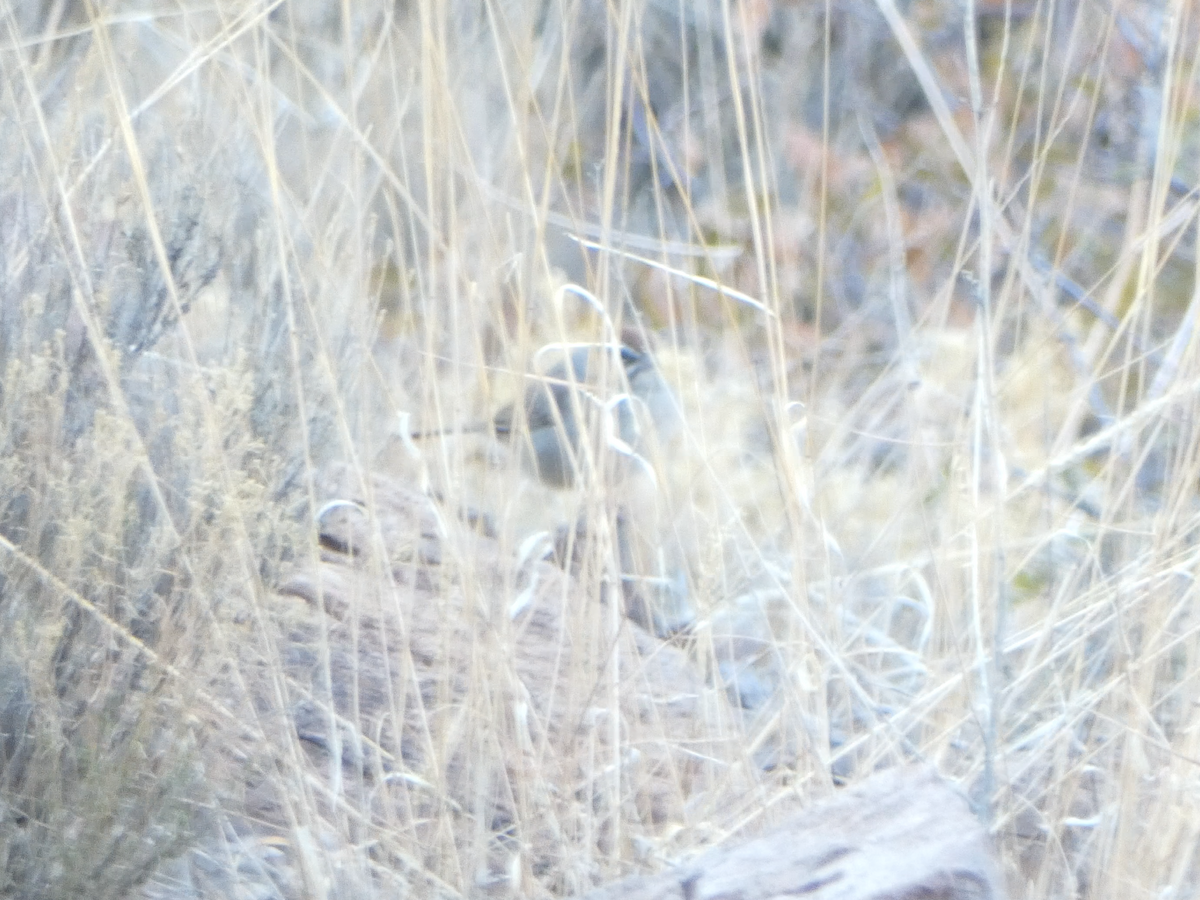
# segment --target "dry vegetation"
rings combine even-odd
[[[936,0],[410,0],[227,2],[0,0],[0,895],[24,898],[565,896],[630,872],[650,872],[767,825],[880,768],[926,760],[963,789],[992,833],[1014,897],[1186,897],[1200,895],[1200,617],[1196,585],[1200,471],[1197,241],[1200,23],[1192,2],[997,2]],[[518,394],[546,344],[609,340],[629,325],[648,335],[684,414],[681,433],[635,471],[556,491],[529,478],[510,449],[478,431],[412,441],[409,432],[472,425]],[[663,642],[623,617],[614,562],[629,518],[693,619],[687,633]]]

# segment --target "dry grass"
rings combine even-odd
[[[660,868],[886,765],[923,758],[961,785],[993,832],[1015,896],[1196,897],[1200,892],[1200,640],[1197,628],[1197,150],[1200,140],[1197,9],[1191,4],[975,3],[978,26],[964,33],[960,5],[947,2],[523,2],[0,3],[0,894],[17,897],[561,896],[630,871]],[[683,410],[683,432],[634,476],[554,492],[522,474],[517,455],[478,433],[412,442],[407,432],[471,425],[520,393],[545,344],[610,340],[630,324],[650,334]],[[666,645],[633,630],[612,599],[618,511],[641,522],[643,547],[683,577],[697,619],[688,640]],[[584,516],[573,579],[544,560],[556,531]],[[354,557],[319,548],[315,512],[331,499],[356,500],[333,517]]]

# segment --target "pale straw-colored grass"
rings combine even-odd
[[[1196,280],[1197,18],[1192,5],[967,4],[979,25],[964,31],[962,6],[936,0],[812,3],[545,2],[13,3],[0,1],[0,824],[0,893],[17,897],[397,896],[562,895],[741,836],[878,767],[928,759],[972,798],[1020,897],[1196,896],[1200,879],[1200,713],[1197,621]],[[530,479],[513,448],[469,429],[524,392],[553,344],[610,344],[630,325],[646,333],[682,411],[682,429],[656,454],[601,441],[595,465],[627,471],[561,492]],[[621,511],[684,577],[695,620],[686,640],[635,643],[613,597]],[[541,559],[581,516],[587,527],[573,581]],[[353,558],[318,546],[320,530],[355,534]]]

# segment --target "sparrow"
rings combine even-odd
[[[566,489],[581,482],[580,474],[594,464],[594,454],[604,446],[626,456],[641,455],[655,442],[675,432],[681,419],[677,400],[647,351],[636,348],[628,341],[615,348],[611,345],[589,345],[572,347],[564,359],[541,375],[531,375],[520,405],[511,402],[496,413],[490,425],[491,432],[504,443],[522,442],[526,467],[545,484]],[[461,429],[414,433],[413,438],[490,430],[486,424]],[[597,443],[595,437],[603,437],[603,443]]]
[[[493,431],[502,442],[527,435],[526,464],[541,481],[557,488],[577,485],[580,473],[589,463],[589,449],[594,452],[600,445],[594,444],[585,449],[584,439],[590,435],[602,435],[606,446],[628,456],[644,452],[650,440],[675,429],[679,415],[678,405],[670,389],[648,353],[623,344],[619,347],[622,380],[611,377],[611,391],[598,383],[607,370],[614,375],[612,361],[603,358],[610,348],[587,346],[572,349],[567,358],[539,376],[527,387],[519,412],[515,402],[502,408],[493,419]]]

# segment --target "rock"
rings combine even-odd
[[[920,897],[942,900],[991,900],[1005,896],[987,833],[970,812],[965,799],[927,767],[904,767],[886,770],[807,809],[787,823],[756,839],[713,849],[676,870],[649,877],[636,877],[605,886],[586,894],[586,900],[757,900],[802,896],[810,900],[899,900]]]

